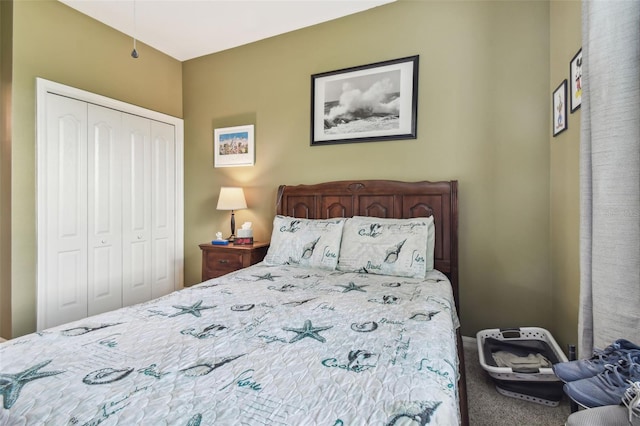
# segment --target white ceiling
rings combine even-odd
[[[63,3],[105,24],[179,60],[183,61],[235,47],[245,44],[369,9],[396,0],[134,0],[58,0]],[[145,53],[138,49],[141,56]]]

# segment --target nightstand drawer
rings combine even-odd
[[[206,258],[206,263],[210,270],[225,273],[231,272],[242,268],[243,264],[243,253],[227,252],[209,252],[205,254]]]

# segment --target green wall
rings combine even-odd
[[[554,303],[553,318],[556,339],[564,345],[570,343],[577,344],[577,333],[580,273],[579,262],[580,191],[579,182],[579,170],[580,126],[581,108],[572,114],[570,112],[567,119],[568,129],[555,137],[550,136],[551,153],[550,157],[551,243],[551,265]],[[564,80],[569,78],[569,63],[581,46],[581,3],[577,1],[552,1],[551,6],[550,35],[550,71],[549,94]]]
[[[36,327],[36,294],[35,267],[36,263],[35,110],[35,78],[40,77],[178,117],[182,117],[182,66],[179,61],[139,43],[140,59],[131,59],[132,39],[54,0],[32,1],[19,0],[14,2],[13,25],[13,102],[11,216],[11,258],[12,336],[17,336],[34,331]]]
[[[53,0],[33,1],[17,0],[13,9],[13,128],[7,148],[12,160],[11,188],[0,195],[11,197],[11,216],[0,216],[0,224],[11,225],[10,265],[11,283],[0,280],[0,308],[6,316],[6,297],[11,296],[13,337],[35,330],[35,76],[46,78],[185,119],[185,284],[199,282],[201,264],[198,244],[210,240],[217,230],[228,232],[228,213],[215,210],[220,185],[243,185],[250,208],[237,212],[237,222],[254,221],[258,240],[270,236],[277,185],[344,179],[460,180],[460,273],[463,333],[472,336],[479,329],[519,325],[540,326],[550,329],[562,344],[575,341],[578,297],[578,113],[570,116],[570,129],[557,138],[550,138],[550,92],[568,72],[568,62],[579,46],[579,2],[533,1],[401,1],[348,17],[182,63],[139,43],[140,60],[130,59],[131,39]],[[309,147],[310,74],[416,54],[420,54],[418,140]],[[212,134],[214,128],[255,123],[257,159],[255,167],[213,169]],[[6,8],[1,9],[4,57]]]
[[[239,185],[245,188],[249,209],[236,212],[236,222],[253,221],[257,239],[269,238],[274,211],[277,185],[348,179],[459,180],[459,243],[462,326],[464,335],[474,335],[479,329],[510,326],[538,326],[553,329],[550,253],[549,50],[549,2],[530,1],[506,2],[474,1],[401,1],[344,18],[183,63],[185,138],[185,285],[200,282],[200,244],[211,239],[217,230],[228,232],[229,213],[215,210],[220,185]],[[418,138],[413,140],[309,147],[310,79],[311,74],[407,56],[420,54],[418,122]],[[256,124],[256,163],[255,167],[213,169],[212,129],[241,124]]]

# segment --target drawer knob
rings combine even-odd
[[[219,262],[219,263],[224,264],[228,263],[228,260],[224,259],[220,259]]]

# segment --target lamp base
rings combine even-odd
[[[231,210],[231,219],[230,223],[231,227],[231,235],[226,239],[230,242],[233,242],[235,239],[235,230],[236,232],[235,223],[235,217],[234,212],[235,211]]]

